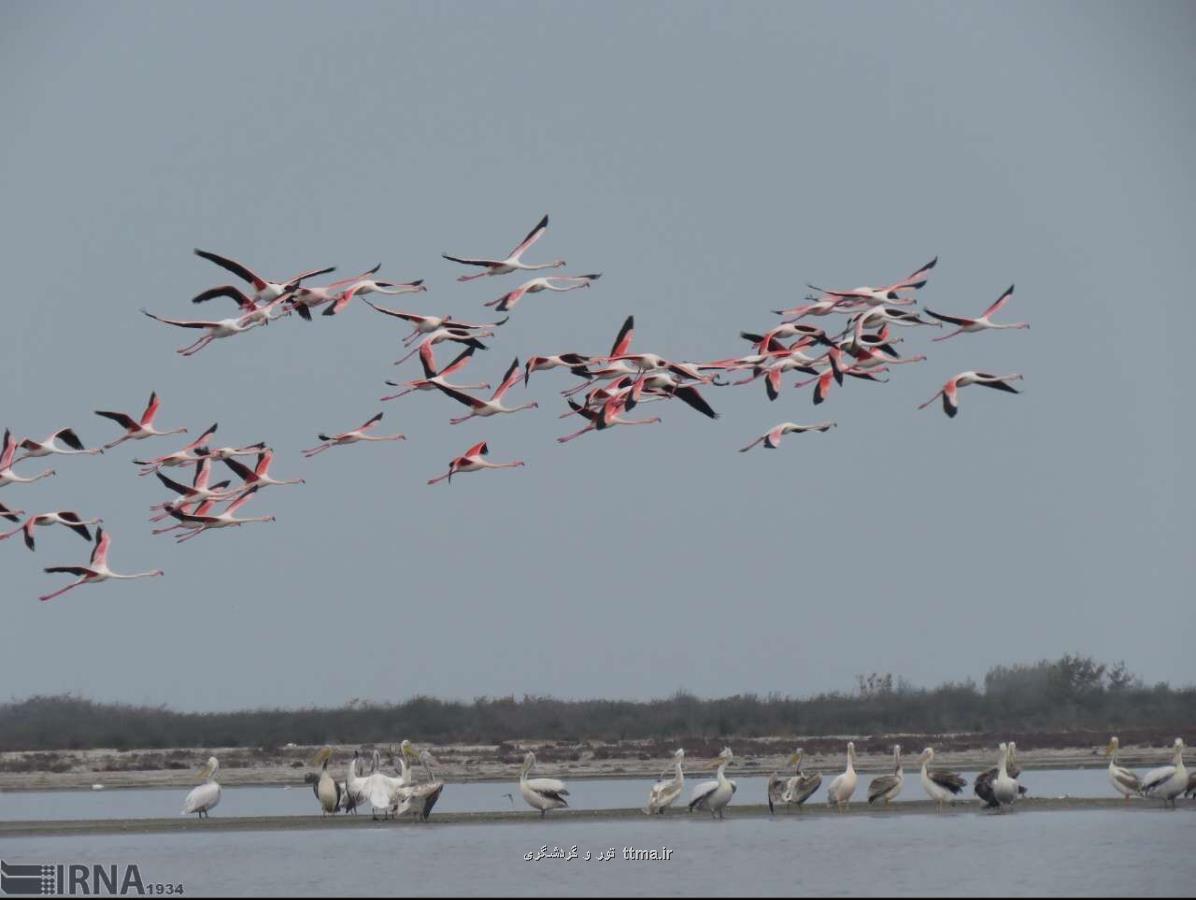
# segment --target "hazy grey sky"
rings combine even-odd
[[[6,3],[0,10],[0,241],[6,285],[0,341],[0,424],[37,437],[69,423],[92,445],[116,434],[92,409],[140,410],[152,388],[163,396],[162,426],[219,424],[220,443],[267,440],[280,452],[274,470],[309,483],[262,493],[244,511],[278,514],[278,523],[207,535],[183,546],[150,535],[146,509],[164,493],[127,460],[182,445],[174,438],[125,446],[101,458],[55,459],[56,479],[0,490],[3,503],[105,516],[118,569],[165,568],[165,579],[82,588],[46,605],[35,597],[66,582],[40,567],[86,560],[87,546],[65,530],[46,530],[33,556],[16,539],[0,545],[0,682],[5,696],[58,691],[200,708],[512,693],[646,698],[684,686],[700,694],[847,689],[859,671],[890,671],[922,684],[982,674],[992,664],[1078,651],[1126,661],[1149,680],[1193,681],[1192,373],[1185,349],[1193,291],[1194,8],[1189,4],[100,4]],[[605,276],[592,290],[527,298],[470,373],[495,381],[515,354],[605,351],[624,316],[635,313],[638,349],[704,360],[745,352],[737,332],[776,322],[768,310],[800,301],[806,280],[840,288],[895,279],[939,254],[924,301],[938,310],[975,315],[1016,281],[1006,320],[1031,319],[1033,330],[968,336],[938,345],[911,329],[903,349],[931,360],[896,369],[889,385],[848,384],[819,409],[791,386],[771,405],[759,385],[706,391],[723,418],[711,423],[677,402],[650,407],[665,423],[554,444],[578,420],[558,421],[567,374],[536,374],[527,393],[539,411],[449,427],[458,406],[428,393],[381,405],[384,379],[416,372],[392,366],[404,329],[358,304],[336,319],[288,320],[183,359],[173,353],[189,336],[141,317],[139,307],[177,316],[231,315],[186,302],[225,274],[190,253],[194,246],[227,253],[275,277],[326,264],[347,275],[382,261],[384,277],[427,280],[430,293],[392,305],[476,319],[518,276],[461,284],[439,253],[502,254],[546,211],[553,224],[532,255]],[[916,409],[948,376],[967,368],[1026,373],[1024,397],[965,390],[958,419]],[[305,463],[317,431],[352,428],[380,409],[408,442],[338,449]],[[485,438],[495,459],[525,458],[528,467],[424,486],[456,453]],[[734,452],[775,422],[834,418],[831,434],[790,437],[779,452]]]

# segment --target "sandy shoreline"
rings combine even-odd
[[[78,789],[100,784],[106,789],[166,787],[180,788],[193,784],[195,771],[210,754],[220,758],[222,784],[271,786],[304,785],[304,776],[315,769],[309,764],[318,747],[290,746],[269,752],[243,748],[185,748],[123,751],[111,750],[57,751],[0,754],[0,791]],[[634,742],[572,750],[550,743],[527,741],[512,745],[430,745],[437,762],[437,776],[448,782],[516,781],[523,752],[535,749],[544,773],[568,779],[636,778],[655,779],[670,762],[667,758],[653,755]],[[831,774],[842,770],[844,737],[805,739],[784,738],[748,739],[730,742],[737,755],[732,775],[765,775],[785,768],[788,756],[796,744],[807,748],[803,769]],[[1108,763],[1099,746],[1023,750],[1019,745],[1018,762],[1023,769],[1104,767]],[[935,767],[975,771],[995,764],[995,748],[945,749],[937,742]],[[858,771],[877,774],[891,769],[891,756],[881,739],[869,739],[866,750],[857,739]],[[1139,768],[1168,763],[1169,753],[1160,747],[1122,747],[1121,763]],[[906,770],[915,769],[917,753],[928,743],[919,736],[901,736]],[[375,747],[335,746],[332,768],[342,773],[357,748],[367,757]],[[701,748],[686,748],[693,764],[712,756],[720,742],[707,740]],[[389,762],[390,745],[376,747]],[[824,752],[811,752],[811,746],[827,746]]]

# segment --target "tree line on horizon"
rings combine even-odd
[[[261,709],[229,712],[178,712],[167,707],[104,703],[72,695],[34,696],[0,705],[0,751],[222,747],[277,748],[289,743],[301,745],[387,743],[401,736],[422,742],[496,744],[525,738],[572,742],[691,738],[755,738],[797,734],[811,735],[900,733],[1090,731],[1190,725],[1196,716],[1196,687],[1146,686],[1121,663],[1109,665],[1071,653],[1057,660],[995,667],[986,674],[982,687],[971,680],[918,689],[886,673],[859,675],[855,691],[825,693],[805,698],[747,694],[705,700],[684,691],[657,700],[565,700],[539,696],[480,697],[468,703],[418,696],[391,705],[354,700],[338,708]]]

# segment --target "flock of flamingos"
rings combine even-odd
[[[557,439],[562,444],[619,426],[656,424],[661,417],[629,417],[636,406],[677,399],[703,417],[719,417],[702,391],[710,387],[761,382],[770,400],[776,400],[788,372],[804,375],[795,387],[813,386],[813,404],[824,404],[834,387],[853,381],[883,382],[898,365],[926,361],[925,355],[901,356],[895,328],[952,326],[953,330],[934,341],[990,330],[1028,328],[1029,324],[993,321],[1014,294],[1012,285],[976,318],[945,314],[915,307],[938,257],[895,283],[847,290],[815,290],[801,306],[775,311],[781,320],[765,331],[740,333],[751,349],[746,354],[705,362],[671,360],[656,353],[633,351],[634,319],[628,316],[606,355],[559,352],[512,361],[489,397],[490,384],[455,381],[508,318],[481,323],[399,310],[371,302],[366,295],[414,295],[428,290],[421,280],[401,283],[376,279],[379,267],[317,288],[304,283],[335,270],[329,267],[304,272],[283,281],[269,281],[237,261],[198,249],[194,253],[239,278],[246,286],[223,284],[195,295],[192,303],[233,302],[237,314],[224,319],[176,319],[141,310],[157,323],[198,333],[197,339],[176,352],[190,358],[217,340],[238,336],[295,313],[309,323],[316,312],[327,318],[345,313],[356,297],[386,319],[397,319],[411,328],[403,340],[407,353],[397,364],[416,356],[420,367],[418,378],[385,382],[398,390],[380,398],[386,402],[416,391],[435,391],[463,409],[451,424],[536,409],[536,401],[513,404],[507,397],[538,372],[564,368],[579,383],[562,391],[567,407],[561,418],[579,417],[582,427]],[[173,496],[153,508],[152,522],[174,521],[154,530],[186,542],[212,530],[274,520],[270,515],[239,517],[240,510],[265,487],[302,483],[302,479],[279,479],[269,474],[275,453],[265,444],[212,447],[216,424],[183,447],[160,456],[134,460],[143,475],[154,475]],[[28,477],[14,471],[22,462],[47,456],[102,454],[126,443],[187,432],[187,428],[159,428],[160,398],[153,392],[142,415],[100,409],[95,413],[120,427],[120,435],[101,447],[87,448],[73,428],[62,428],[43,439],[17,439],[6,429],[0,459],[0,487],[32,483],[54,475],[52,468]],[[76,580],[39,598],[48,601],[84,584],[159,576],[161,569],[124,575],[109,568],[110,537],[99,518],[86,519],[70,509],[34,514],[0,503],[0,516],[17,525],[0,540],[21,534],[32,551],[38,527],[60,524],[92,542],[91,526],[96,526],[92,555],[85,565],[47,566],[46,573],[76,576]],[[459,281],[562,268],[565,260],[531,264],[522,258],[548,231],[547,214],[506,257],[491,259],[443,255],[448,261],[479,270],[459,277]],[[531,294],[589,289],[601,275],[538,274],[483,305],[508,315]],[[947,417],[958,414],[960,388],[977,385],[1015,394],[1022,375],[965,371],[952,376],[920,409],[940,399]],[[307,458],[354,443],[400,441],[405,435],[376,433],[383,417],[382,411],[354,429],[318,434],[319,444],[302,452]],[[434,484],[467,472],[524,466],[523,461],[491,462],[488,443],[482,439],[449,462],[447,470],[427,483]],[[777,449],[786,434],[830,430],[835,422],[778,423],[740,450]],[[448,344],[457,352],[447,364],[438,358]],[[165,470],[189,471],[190,478],[175,479]],[[810,323],[816,318],[836,324],[825,328]]]

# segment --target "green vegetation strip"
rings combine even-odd
[[[368,815],[323,817],[319,816],[213,817],[202,821],[195,818],[38,821],[0,821],[0,838],[119,834],[194,833],[214,831],[292,831],[331,828],[439,827],[466,824],[518,824],[611,821],[647,818],[640,809],[622,808],[599,810],[557,810],[541,821],[538,813],[519,811],[433,814],[425,823],[413,820],[374,820]],[[1028,798],[1019,802],[1008,815],[1035,811],[1088,810],[1162,810],[1158,802],[1095,798],[1068,798],[1056,799]],[[851,803],[842,813],[824,805],[808,806],[792,811],[778,811],[776,819],[844,815],[883,816],[921,814],[939,814],[936,805],[929,801],[912,801],[893,804],[886,808]],[[766,805],[733,805],[727,809],[725,822],[740,818],[765,818],[770,815]],[[980,808],[978,802],[958,802],[943,809],[943,815],[998,814]],[[687,812],[682,808],[670,810],[663,818],[710,819],[707,814]],[[1196,809],[1196,802],[1179,801],[1180,808]]]

